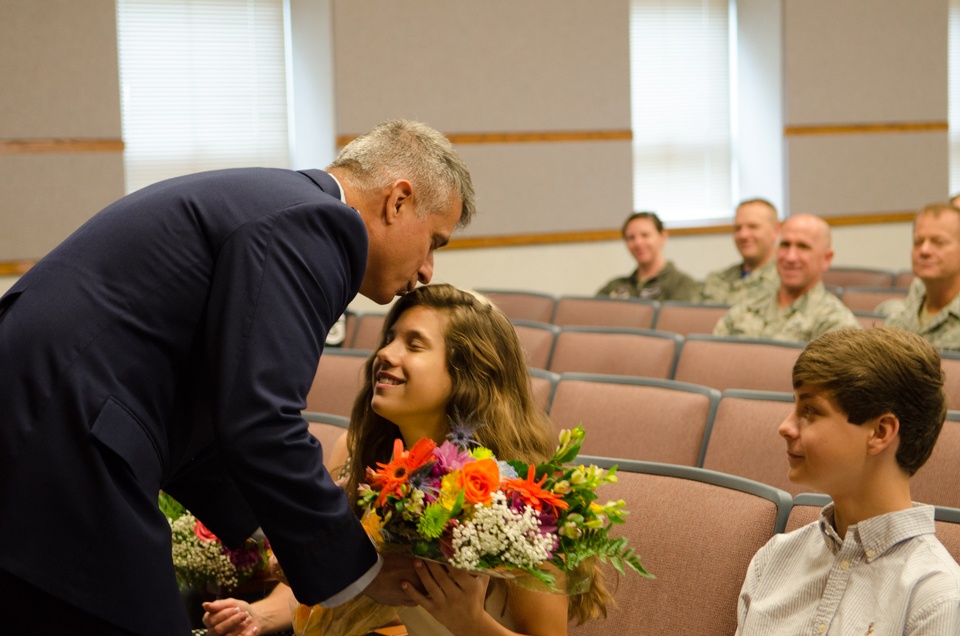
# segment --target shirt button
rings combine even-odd
[[[825,633],[827,629],[827,625],[821,623],[818,627],[818,631],[821,635]]]
[[[874,550],[872,549],[868,549],[865,553],[868,558],[873,558],[876,554]]]
[[[841,569],[845,571],[849,569],[850,565],[848,561],[846,560],[845,560],[841,562]]]

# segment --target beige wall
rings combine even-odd
[[[0,0],[0,142],[27,142],[24,152],[10,152],[10,144],[0,148],[0,261],[34,259],[46,253],[95,212],[124,193],[122,155],[117,147],[121,134],[115,7],[114,0]],[[34,142],[56,140],[59,149],[52,151]]]
[[[455,4],[431,0],[385,3],[374,0],[294,0],[295,38],[312,38],[313,50],[295,45],[296,51],[330,69],[333,88],[313,85],[314,103],[328,97],[332,102],[316,121],[330,121],[334,130],[314,131],[312,140],[355,134],[390,116],[421,118],[447,133],[561,133],[629,129],[628,1],[469,0]],[[946,120],[946,0],[843,0],[740,0],[741,74],[754,74],[739,123],[750,170],[741,170],[741,195],[779,197],[794,211],[854,213],[908,210],[947,195],[945,135],[944,131],[796,136],[783,134],[783,126],[798,126]],[[0,0],[0,121],[0,140],[54,138],[107,140],[120,138],[114,0]],[[585,228],[613,229],[632,206],[629,141],[465,144],[460,146],[476,177],[481,211],[470,234],[539,233]],[[96,210],[122,194],[122,165],[119,152],[0,154],[0,262],[40,257]],[[556,293],[591,293],[610,277],[628,272],[633,265],[619,241],[445,251],[437,256],[437,279],[468,287],[533,288]],[[909,224],[895,223],[835,228],[836,263],[900,269],[908,267]],[[682,268],[699,277],[736,259],[731,240],[725,235],[673,236],[666,252]],[[772,170],[781,151],[787,159],[783,172]]]

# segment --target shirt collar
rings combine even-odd
[[[836,553],[846,540],[854,540],[862,545],[868,562],[878,557],[900,542],[921,535],[935,533],[934,506],[914,503],[912,508],[880,515],[864,520],[857,524],[848,527],[846,539],[840,538],[833,526],[834,504],[832,501],[821,510],[819,521],[819,529],[828,548]]]

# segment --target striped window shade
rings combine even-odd
[[[286,167],[290,165],[283,0],[117,0],[117,20],[124,155],[127,193],[168,177],[221,168],[255,166]]]
[[[673,225],[712,219],[729,219],[734,201],[734,170],[732,146],[730,0],[630,0],[631,103],[633,140],[633,188],[635,210],[653,210]]]

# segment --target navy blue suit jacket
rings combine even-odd
[[[0,301],[0,568],[96,615],[141,634],[183,634],[187,625],[172,569],[169,526],[155,503],[161,487],[176,497],[227,543],[238,543],[260,525],[267,534],[300,601],[313,604],[338,593],[374,565],[377,556],[344,497],[323,468],[321,450],[301,416],[327,332],[358,291],[366,267],[367,233],[358,212],[341,203],[336,182],[322,171],[243,169],[202,173],[161,182],[124,197],[97,214],[23,276]]]

